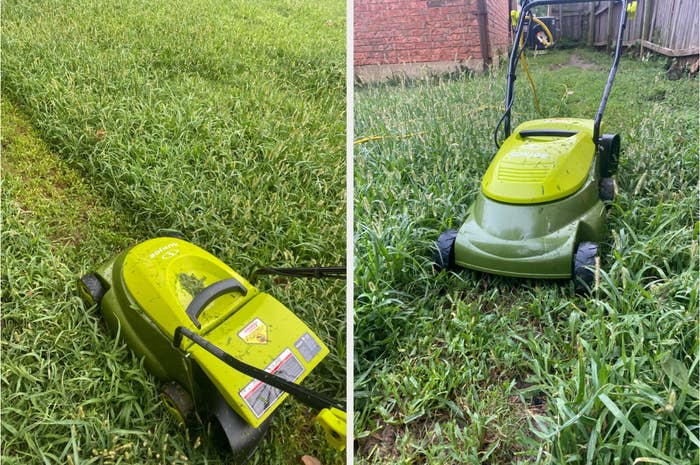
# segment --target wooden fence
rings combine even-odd
[[[682,57],[700,54],[699,39],[699,20],[698,0],[639,0],[636,17],[629,19],[623,40],[623,45],[633,45],[638,44],[642,47],[671,57]],[[610,1],[600,1],[588,4],[559,5],[550,7],[549,14],[558,18],[561,37],[577,41],[584,41],[590,45],[610,47],[615,42],[621,5],[612,6]]]

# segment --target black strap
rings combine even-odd
[[[231,367],[244,374],[290,394],[302,402],[311,407],[319,410],[333,407],[345,411],[345,403],[325,396],[302,386],[248,364],[232,356],[207,340],[186,327],[180,326],[175,331],[173,343],[176,348],[179,348],[184,335],[195,343]]]

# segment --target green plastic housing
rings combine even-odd
[[[567,197],[576,192],[584,184],[595,153],[595,146],[593,142],[593,120],[566,118],[564,119],[544,119],[528,121],[518,126],[512,135],[505,140],[490,165],[483,178],[482,187],[483,194],[494,200],[507,203],[529,204],[549,202]],[[521,131],[545,130],[566,131],[573,133],[570,137],[542,136],[522,137]]]
[[[269,294],[261,292],[240,275],[209,253],[185,241],[173,238],[156,238],[137,245],[117,257],[98,271],[98,275],[109,288],[102,300],[101,307],[108,326],[121,335],[133,351],[143,357],[146,368],[163,382],[176,381],[188,389],[197,404],[206,404],[207,391],[213,384],[233,410],[255,428],[261,425],[288,395],[259,381],[238,372],[187,339],[182,344],[183,351],[172,346],[175,328],[184,326],[196,332],[231,355],[247,363],[299,383],[309,374],[328,353],[327,347],[296,315]],[[216,298],[197,316],[202,328],[198,328],[185,311],[194,297],[210,284],[233,278],[240,282],[247,292],[234,291]]]
[[[561,118],[531,121],[522,125],[507,139],[485,175],[481,190],[472,204],[455,240],[454,249],[455,262],[458,266],[499,275],[540,279],[571,278],[573,270],[573,259],[577,245],[584,241],[600,242],[606,233],[605,208],[599,194],[600,169],[595,145],[592,140],[593,120]],[[566,138],[558,148],[554,148],[563,138],[533,137],[534,152],[543,150],[542,146],[550,146],[549,151],[559,157],[559,168],[550,170],[550,174],[560,173],[562,167],[569,171],[567,181],[557,184],[557,179],[548,178],[546,183],[532,181],[529,163],[521,164],[523,183],[511,182],[507,187],[494,185],[494,180],[498,175],[498,166],[508,156],[504,150],[509,147],[517,151],[524,151],[528,143],[519,134],[521,130],[546,129],[575,131],[585,135],[585,140],[577,136]],[[523,193],[516,192],[518,185],[522,185]],[[533,189],[537,183],[542,184]],[[538,197],[536,189],[541,193]]]

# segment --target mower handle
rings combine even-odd
[[[201,324],[197,318],[202,311],[213,301],[217,298],[225,294],[238,291],[244,296],[248,293],[244,285],[234,278],[230,278],[211,284],[205,288],[195,296],[186,309],[186,313],[197,329],[201,329]]]
[[[517,44],[520,37],[523,33],[523,28],[530,11],[537,6],[576,3],[593,3],[597,0],[528,0],[523,2],[515,34],[515,41],[511,51],[507,76],[506,97],[505,105],[506,110],[496,129],[503,123],[505,139],[511,134],[511,126],[510,113],[514,98],[514,82],[516,77],[515,73],[521,50]],[[621,54],[624,31],[626,27],[628,6],[633,4],[636,10],[636,0],[611,0],[611,4],[622,4],[613,61],[594,122],[593,139],[598,144],[600,133],[600,127],[603,115],[616,73]]]
[[[323,278],[334,279],[341,279],[345,277],[347,272],[345,266],[339,266],[337,267],[294,267],[288,268],[268,267],[264,267],[254,270],[249,279],[250,283],[255,283],[259,275],[274,275],[309,278],[315,278],[319,279]]]
[[[334,408],[345,413],[346,407],[344,402],[330,398],[279,376],[248,364],[233,356],[190,329],[183,326],[178,326],[175,331],[173,341],[173,346],[178,349],[184,337],[186,337],[227,365],[245,375],[263,382],[275,388],[290,394],[305,404],[315,409],[320,410]]]

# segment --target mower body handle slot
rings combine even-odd
[[[546,129],[540,130],[536,129],[534,130],[523,130],[519,131],[518,135],[524,138],[531,137],[563,137],[563,138],[575,136],[579,131],[555,130],[550,129]]]
[[[244,296],[248,293],[246,287],[234,278],[230,278],[211,284],[205,288],[195,296],[186,309],[186,314],[197,328],[201,330],[201,324],[198,320],[199,314],[213,301],[222,295],[238,291]]]

